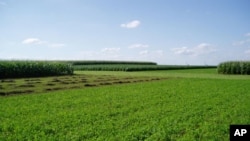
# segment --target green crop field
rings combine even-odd
[[[129,65],[131,64],[105,64],[103,65],[73,65],[74,70],[77,71],[83,71],[87,70],[98,71],[142,71],[159,70],[177,70],[190,69],[194,69],[211,68],[216,68],[216,66],[190,66],[166,65],[145,65],[141,64],[139,65],[135,64]]]
[[[218,65],[218,73],[225,74],[239,74],[250,75],[250,61],[230,61],[226,62],[223,62]]]
[[[200,140],[212,140],[225,141],[229,140],[229,124],[250,124],[250,86],[250,75],[228,75],[218,74],[216,69],[211,68],[209,69],[172,70],[129,72],[95,71],[76,71],[75,75],[55,77],[37,78],[5,79],[0,81],[0,90],[4,96],[0,96],[0,140],[61,140],[94,140],[124,140],[128,141],[147,140],[151,141],[160,140],[183,140],[187,141]],[[28,89],[24,85],[29,84],[34,86],[29,94],[13,95],[12,90],[14,85]],[[101,85],[106,81],[107,85]],[[54,89],[57,86],[62,89]]]
[[[0,59],[0,79],[11,78],[16,78],[33,77],[52,76],[65,75],[69,75],[73,74],[73,69],[71,64],[64,63],[60,62],[50,61],[8,61],[1,61]]]

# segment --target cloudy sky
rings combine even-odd
[[[250,0],[0,0],[0,59],[31,59],[54,60],[123,60],[146,61],[153,61],[159,64],[165,64],[216,65],[220,62],[230,60],[250,60]]]

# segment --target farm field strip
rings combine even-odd
[[[245,75],[225,75],[217,74],[216,69],[195,69],[191,70],[180,70],[133,72],[85,71],[77,71],[76,75],[53,77],[14,79],[0,79],[0,91],[18,89],[34,88],[34,91],[27,95],[0,96],[0,140],[6,141],[13,140],[122,140],[216,140],[225,141],[229,140],[229,124],[250,124],[250,101],[250,77]],[[101,87],[102,83],[106,83],[105,87]],[[63,88],[59,90],[53,89],[58,87]],[[12,82],[16,85],[12,87]],[[114,85],[116,84],[126,84],[124,85]],[[72,84],[74,81],[79,83]],[[28,86],[30,84],[36,87]]]
[[[249,101],[250,97],[249,80],[242,80],[198,78],[183,78],[158,81],[153,81],[149,83],[132,83],[128,85],[111,85],[103,87],[97,87],[86,89],[76,89],[50,92],[49,94],[27,95],[7,97],[0,97],[0,140],[217,140],[224,141],[229,140],[229,124],[250,124],[250,105]]]
[[[67,60],[69,61],[57,61],[60,62],[69,63],[73,65],[157,65],[157,63],[156,62],[140,61],[113,61],[109,60],[111,61],[105,60],[107,61],[101,60],[73,60],[75,61],[71,60],[73,61]]]
[[[195,66],[173,65],[154,65],[134,64],[93,64],[89,65],[73,65],[74,70],[79,71],[84,71],[88,70],[93,71],[130,71],[128,72],[135,71],[142,71],[159,70],[175,70],[192,69],[199,69],[212,68],[216,68],[216,66]]]
[[[143,77],[159,77],[178,78],[197,78],[216,79],[239,79],[250,80],[250,75],[227,75],[219,74],[217,73],[217,69],[213,68],[209,68],[207,69],[195,69],[177,70],[166,70],[148,71],[131,72],[113,71],[75,71],[76,74],[81,74],[100,75],[105,75],[124,76],[129,76],[134,77],[138,76]]]
[[[12,95],[17,94],[38,93],[51,91],[69,89],[79,88],[92,87],[109,85],[120,84],[151,81],[160,80],[166,78],[158,77],[131,77],[106,75],[88,75],[81,74],[77,75],[64,76],[44,77],[31,78],[15,79],[0,79],[0,95]]]

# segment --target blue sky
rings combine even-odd
[[[122,60],[145,61],[153,61],[159,64],[206,65],[216,65],[222,61],[235,60],[250,60],[250,0],[0,0],[0,59],[23,59],[28,60],[32,59],[51,60]]]

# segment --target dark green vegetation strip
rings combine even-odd
[[[73,69],[71,65],[66,63],[63,63],[48,61],[6,61],[0,61],[0,78],[12,78],[31,77],[42,77],[46,76],[65,75],[69,75],[73,74]]]
[[[154,62],[150,62],[136,61],[105,61],[99,60],[101,61],[95,60],[89,61],[91,60],[82,61],[78,60],[80,61],[65,61],[63,62],[70,63],[73,65],[105,65],[103,64],[108,65],[120,64],[125,65],[156,65],[158,64]]]
[[[94,71],[142,71],[159,70],[174,70],[191,69],[197,69],[212,68],[216,68],[216,66],[185,66],[179,65],[181,66],[175,65],[137,65],[131,64],[133,65],[127,64],[112,64],[106,65],[107,64],[103,65],[74,65],[74,70],[81,71],[89,70]]]
[[[250,61],[227,61],[229,62],[224,62],[219,64],[218,67],[218,73],[225,74],[237,74],[250,75]]]
[[[0,97],[0,140],[86,140],[189,140],[212,140],[229,141],[229,124],[250,124],[250,105],[249,101],[250,97],[250,77],[218,75],[215,70],[201,72],[201,70],[187,70],[170,71],[134,72],[129,73],[121,72],[99,72],[103,75],[112,73],[116,76],[137,76],[142,75],[154,77],[165,76],[171,76],[173,78],[159,81],[125,84],[127,85],[116,85],[101,87],[93,87],[86,89],[64,90],[56,91],[45,94],[40,94],[20,95],[8,97]],[[85,72],[89,74],[93,72]],[[185,77],[185,71],[187,76]]]
[[[140,71],[161,70],[169,70],[192,69],[216,68],[218,66],[200,66],[178,65],[157,65],[157,63],[153,62],[126,61],[55,61],[37,61],[33,60],[35,61],[0,61],[0,78],[8,78],[31,77],[48,76],[61,75],[68,75],[73,74],[73,70],[78,71],[88,70],[95,71]]]
[[[138,71],[157,70],[169,70],[188,69],[197,69],[212,68],[216,68],[216,66],[199,66],[181,65],[158,65],[157,63],[153,62],[134,61],[101,61],[95,60],[97,61],[63,61],[63,62],[72,64],[74,68],[74,70],[79,71],[87,70],[96,71]]]

